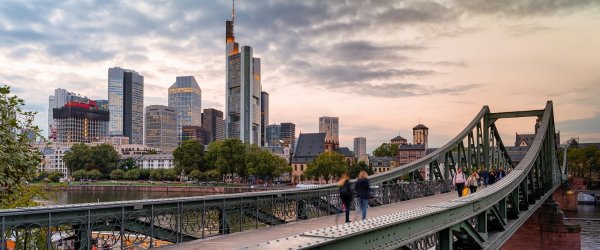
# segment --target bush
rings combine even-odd
[[[178,176],[176,171],[174,170],[176,169],[165,169],[163,173],[163,179],[166,180],[172,181],[176,180]]]
[[[150,179],[152,180],[159,181],[163,179],[163,170],[161,169],[152,169],[150,172]]]
[[[76,180],[87,179],[88,177],[88,172],[86,170],[80,169],[82,170],[78,170],[72,173],[72,177]]]
[[[204,178],[204,174],[199,170],[196,169],[196,170],[191,171],[190,175],[189,173],[189,178],[196,180],[200,180]]]
[[[137,169],[131,169],[126,172],[125,173],[124,178],[128,180],[138,180],[140,177],[140,171]]]
[[[64,177],[63,173],[59,171],[52,171],[48,173],[47,177],[51,182],[56,183],[60,181],[60,178]]]
[[[125,171],[118,169],[117,170],[113,170],[110,175],[110,178],[113,180],[120,180],[124,179],[125,173]]]
[[[150,175],[151,171],[150,169],[139,169],[140,175],[139,179],[142,180],[148,180],[150,179]]]
[[[89,178],[93,180],[97,180],[101,178],[102,177],[102,173],[97,169],[93,169],[87,172],[88,179]]]

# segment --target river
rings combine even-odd
[[[196,192],[162,192],[136,191],[132,190],[115,192],[101,191],[96,191],[64,190],[62,191],[56,191],[51,199],[50,203],[55,204],[71,204],[131,200],[152,199],[182,197],[188,197],[205,195],[208,193]],[[600,204],[597,205],[579,204],[579,212],[569,212],[565,213],[565,217],[570,218],[588,218],[596,220],[566,220],[566,222],[581,225],[581,233],[582,249],[600,249]]]

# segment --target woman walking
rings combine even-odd
[[[456,169],[458,170],[457,171],[453,178],[453,185],[455,186],[458,193],[458,197],[461,197],[465,186],[466,178],[460,167]]]
[[[471,194],[475,193],[477,189],[478,185],[479,174],[478,176],[477,172],[473,171],[473,173],[469,176],[467,180],[467,184],[470,190]]]
[[[359,199],[359,202],[362,213],[362,220],[366,219],[367,210],[368,206],[368,202],[370,194],[370,184],[368,179],[368,175],[365,171],[361,171],[359,174],[358,179],[356,183],[356,187],[357,195]]]
[[[345,222],[348,223],[350,222],[349,218],[350,210],[350,206],[353,199],[353,194],[349,180],[350,179],[348,174],[344,173],[338,182],[340,197],[343,207],[344,212],[345,210]],[[337,215],[336,217],[336,224],[337,222]]]

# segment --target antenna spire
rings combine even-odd
[[[236,21],[235,20],[235,0],[232,0],[232,22]]]

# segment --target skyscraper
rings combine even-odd
[[[109,115],[108,111],[102,110],[98,110],[95,102],[91,101],[84,103],[73,101],[66,103],[63,107],[53,109],[54,124],[56,131],[56,142],[75,143],[89,143],[99,141],[108,135],[108,127]]]
[[[269,95],[268,93],[263,91],[262,93],[261,91],[261,130],[262,128],[261,135],[261,146],[265,146],[267,142],[266,141],[266,126],[268,125],[269,121]]]
[[[130,138],[130,143],[135,144],[143,144],[143,100],[144,80],[143,76],[132,70],[115,67],[108,70],[108,98],[110,115],[109,130],[109,134],[113,136],[125,136]]]
[[[282,144],[281,146],[290,148],[290,153],[294,154],[296,140],[295,135],[295,124],[293,123],[281,123],[280,136],[280,140],[282,140]]]
[[[364,137],[357,137],[355,138],[354,139],[354,149],[355,157],[359,157],[365,155],[366,153],[366,138]]]
[[[180,143],[182,140],[182,126],[201,126],[201,115],[202,111],[201,106],[201,89],[193,76],[181,76],[176,78],[176,82],[168,88],[168,105],[176,110],[177,114],[177,135]]]
[[[337,144],[339,144],[339,118],[337,117],[330,117],[324,116],[326,117],[320,117],[319,120],[319,133],[323,133],[327,134],[325,140],[332,143]]]
[[[281,138],[281,125],[275,124],[270,125],[266,126],[265,133],[265,138],[266,136],[265,142],[266,146],[281,146],[282,143],[280,142]]]
[[[82,102],[86,103],[90,100],[86,97],[83,97],[76,93],[67,91],[67,90],[60,88],[54,89],[54,95],[49,95],[48,122],[48,136],[52,139],[56,139],[56,131],[54,127],[53,118],[53,108],[60,108],[64,106],[71,101]]]
[[[177,134],[177,117],[175,109],[171,107],[160,105],[151,105],[146,107],[145,118],[145,123],[146,125],[145,130],[146,146],[160,148],[162,152],[173,152],[178,145]]]
[[[226,112],[225,110],[226,119],[225,138],[237,138],[246,143],[260,144],[262,131],[261,126],[261,83],[260,58],[254,58],[252,47],[248,46],[243,46],[240,51],[238,43],[235,42],[234,31],[234,26],[235,12],[232,10],[232,19],[226,22]]]
[[[207,138],[206,145],[213,141],[219,141],[224,140],[224,126],[223,113],[222,111],[210,108],[211,109],[204,109],[204,112],[202,114],[202,125],[205,129],[206,135],[206,140]]]

